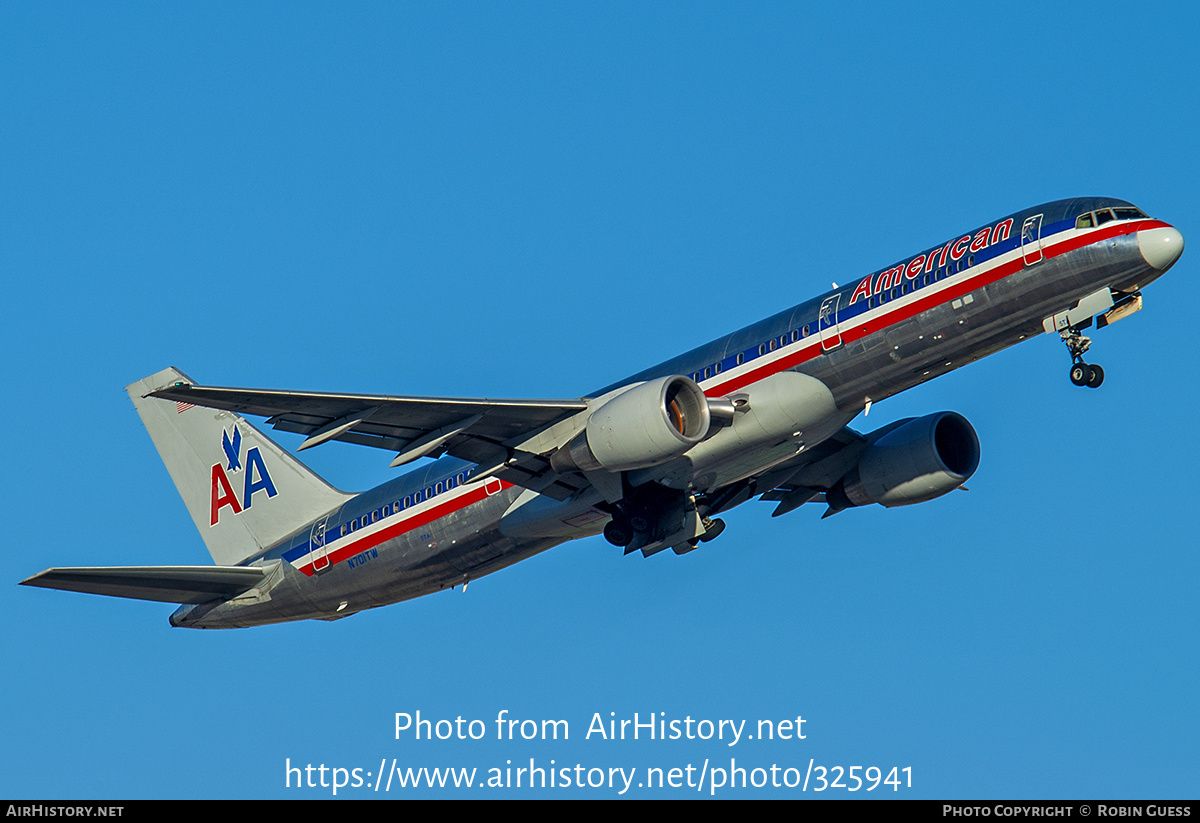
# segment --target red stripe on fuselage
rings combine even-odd
[[[834,329],[845,343],[852,342],[885,329],[942,303],[955,299],[1025,268],[1022,258],[1018,257],[988,269],[982,263],[978,273],[947,285],[936,291],[865,322],[855,323],[844,329],[838,324]],[[333,565],[487,498],[485,485],[328,552],[328,563]],[[821,355],[819,331],[800,349],[705,390],[706,396],[719,397],[739,390],[775,373],[795,367]],[[1053,258],[1094,243],[1146,229],[1170,227],[1167,223],[1155,219],[1100,227],[1088,233],[1041,248],[1044,258]],[[315,572],[311,561],[299,568],[303,573],[311,577]],[[501,489],[509,488],[514,484],[501,480]]]
[[[490,497],[485,488],[491,481],[487,481],[476,489],[421,512],[369,535],[359,538],[329,552],[327,556],[329,565],[333,565],[429,523]],[[314,574],[313,562],[311,560],[298,569],[310,577]],[[500,480],[501,490],[510,487],[514,484]]]
[[[980,287],[988,285],[1025,268],[1022,258],[1018,257],[1011,261],[981,270],[978,274],[964,278],[933,293],[870,320],[842,328],[840,323],[833,328],[845,343],[853,342],[918,314],[940,304],[960,297]],[[808,343],[797,351],[704,390],[705,396],[720,397],[739,390],[773,374],[796,366],[820,355],[820,331]],[[1101,227],[1090,233],[1076,236],[1042,248],[1044,258],[1052,258],[1098,242],[1146,229],[1170,227],[1167,223],[1156,220],[1146,220]]]

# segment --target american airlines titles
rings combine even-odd
[[[1014,220],[1009,218],[992,226],[982,228],[973,235],[969,234],[948,242],[941,248],[917,256],[905,264],[898,265],[873,275],[869,275],[861,281],[851,296],[850,306],[859,300],[881,293],[901,284],[904,279],[912,280],[924,273],[958,260],[970,253],[974,253],[1008,239]]]

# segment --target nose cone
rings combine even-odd
[[[1161,227],[1138,231],[1137,236],[1139,251],[1148,264],[1159,271],[1164,271],[1168,269],[1179,259],[1184,247],[1184,241],[1181,233],[1173,227]]]

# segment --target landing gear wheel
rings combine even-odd
[[[609,522],[604,528],[604,536],[613,545],[624,547],[629,545],[632,541],[635,533],[625,521],[614,519]]]
[[[725,523],[721,518],[717,518],[710,521],[711,523],[708,527],[707,531],[698,539],[702,542],[708,542],[719,536],[725,529]]]
[[[1070,379],[1073,384],[1080,387],[1088,385],[1092,377],[1092,367],[1081,361],[1073,364],[1070,371]]]
[[[1089,386],[1094,388],[1099,386],[1103,379],[1103,370],[1096,366],[1090,366],[1082,359],[1091,346],[1091,340],[1080,333],[1079,325],[1091,325],[1091,317],[1086,323],[1064,329],[1059,332],[1061,338],[1066,345],[1071,355],[1073,363],[1070,372],[1070,378],[1072,383],[1077,386]]]

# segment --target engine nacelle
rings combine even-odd
[[[818,379],[803,373],[784,371],[767,377],[749,386],[736,396],[742,405],[733,406],[732,422],[718,430],[684,455],[663,466],[631,473],[629,479],[634,486],[653,481],[675,489],[720,487],[762,472],[774,465],[792,458],[808,443],[819,443],[843,427],[853,415],[839,413],[833,396],[827,386]]]
[[[827,503],[835,510],[877,503],[889,507],[913,504],[930,500],[956,489],[972,476],[979,464],[980,444],[975,431],[965,417],[953,412],[941,412],[902,422],[884,433],[868,446],[855,467],[826,494]]]
[[[607,401],[591,414],[585,429],[551,457],[552,467],[559,472],[604,470],[616,472],[655,466],[682,454],[702,440],[709,431],[711,419],[707,401],[701,388],[692,380],[683,376],[670,376],[635,385]]]

